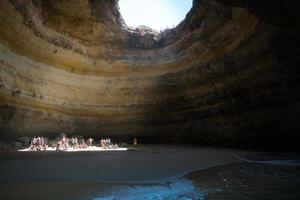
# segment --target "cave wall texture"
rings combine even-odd
[[[29,136],[40,135],[55,137],[61,132],[91,136],[105,136],[115,138],[129,138],[138,137],[145,141],[192,142],[220,145],[296,144],[299,137],[300,104],[299,67],[300,54],[299,41],[299,19],[296,1],[246,0],[194,0],[193,7],[182,23],[175,28],[159,33],[146,29],[134,29],[126,27],[119,12],[117,0],[75,0],[0,0],[0,137],[16,138],[25,135]]]

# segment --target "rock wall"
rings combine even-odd
[[[210,0],[194,1],[194,5],[184,21],[175,28],[158,33],[144,27],[133,29],[127,27],[119,13],[116,0],[99,1],[93,0],[80,0],[76,1],[64,0],[2,0],[0,4],[0,133],[2,137],[14,137],[40,135],[55,137],[59,133],[104,136],[123,139],[137,137],[147,141],[165,141],[172,142],[185,141],[207,143],[218,145],[243,145],[290,143],[298,139],[300,113],[299,100],[299,42],[294,35],[265,19],[251,10],[233,6],[242,6],[226,2]]]

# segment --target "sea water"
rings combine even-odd
[[[194,186],[192,182],[186,179],[181,179],[169,184],[165,184],[143,185],[134,185],[117,189],[107,193],[94,198],[93,200],[117,200],[115,199],[124,200],[141,200],[139,199],[148,200],[164,200],[168,199],[173,200],[195,200],[193,199],[201,200],[205,200],[206,191],[198,189]]]

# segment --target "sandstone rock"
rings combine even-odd
[[[21,149],[22,148],[26,146],[21,142],[19,141],[12,141],[12,144],[13,148],[17,149]]]
[[[123,142],[121,142],[117,144],[119,145],[117,146],[121,147],[125,147],[126,148],[134,146],[133,145]]]
[[[58,136],[61,132],[78,134],[87,137],[91,136],[117,138],[121,139],[137,137],[146,142],[189,142],[225,145],[248,145],[292,143],[298,141],[299,137],[298,119],[300,119],[299,72],[300,55],[299,42],[295,37],[297,19],[292,12],[284,12],[280,14],[283,20],[278,16],[272,17],[265,5],[273,5],[271,1],[258,1],[254,6],[247,1],[213,0],[194,0],[194,5],[184,21],[174,28],[158,34],[145,27],[134,29],[125,26],[115,0],[110,1],[80,0],[71,3],[66,0],[54,1],[30,0],[26,1],[4,0],[0,4],[0,137],[17,138],[26,135],[31,137],[37,135],[53,138]],[[280,0],[285,10],[293,10],[293,5]],[[273,6],[270,13],[278,10]]]
[[[11,150],[12,148],[13,147],[9,144],[2,142],[0,142],[0,150],[4,151],[3,150],[5,151],[6,150]]]
[[[18,141],[21,141],[23,146],[29,146],[30,144],[31,138],[26,136],[24,136],[19,138],[18,137]]]

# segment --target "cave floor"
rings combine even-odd
[[[252,199],[262,197],[266,199],[299,199],[300,195],[296,188],[300,186],[300,161],[298,153],[283,153],[271,154],[232,149],[173,145],[147,145],[133,151],[110,152],[0,152],[0,199]]]
[[[61,151],[70,152],[82,152],[99,151],[127,151],[127,148],[117,147],[119,148],[104,148],[96,146],[90,146],[92,147],[82,148],[76,148],[78,149],[72,148],[68,148],[67,150],[63,150]],[[57,151],[56,148],[52,147],[48,147],[44,150],[40,150],[43,151]],[[26,148],[24,149],[20,149],[17,151],[24,152],[31,152],[30,148]]]

